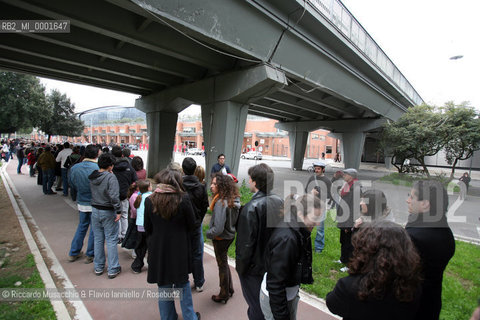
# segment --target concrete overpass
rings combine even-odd
[[[173,148],[177,114],[193,102],[202,105],[203,132],[207,154],[207,169],[215,162],[218,153],[225,153],[235,173],[238,168],[247,113],[279,119],[279,127],[290,131],[292,169],[301,168],[309,129],[326,128],[341,137],[345,148],[344,161],[348,167],[358,167],[365,133],[378,127],[383,119],[396,120],[408,107],[423,102],[418,94],[363,28],[337,0],[290,0],[286,1],[250,0],[205,0],[199,1],[177,0],[84,0],[0,0],[1,19],[62,19],[71,21],[70,33],[0,33],[0,68],[8,70],[143,95],[136,103],[136,107],[146,112],[150,143],[148,175],[152,175],[169,162]]]

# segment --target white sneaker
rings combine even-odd
[[[337,263],[342,264],[341,260],[336,260],[332,262]]]
[[[349,268],[348,270],[348,267],[343,267],[339,270],[342,272],[348,272]]]
[[[199,286],[201,287],[196,287],[196,291],[199,292],[203,292],[203,286]]]

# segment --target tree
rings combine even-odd
[[[467,159],[471,157],[475,151],[480,149],[480,123],[479,114],[465,102],[459,105],[456,105],[452,102],[447,102],[443,108],[446,119],[446,125],[448,128],[448,140],[445,146],[445,157],[448,164],[452,165],[450,180],[454,178],[455,169],[458,161]]]
[[[10,134],[17,131],[25,130],[30,127],[34,127],[38,126],[44,114],[44,109],[46,108],[45,89],[40,83],[39,79],[34,76],[10,72],[0,71],[0,107],[2,111],[0,118],[0,132],[6,133]]]
[[[52,135],[75,136],[80,136],[84,128],[84,123],[74,114],[74,104],[71,103],[69,98],[65,94],[61,94],[58,90],[52,90],[50,94],[47,97],[47,108],[45,112],[47,116],[43,118],[40,127],[43,132],[48,135],[48,141],[50,141]]]
[[[399,168],[396,163],[399,159],[402,164],[405,159],[415,159],[422,167],[427,176],[430,177],[425,161],[425,157],[437,154],[446,145],[446,131],[445,119],[440,112],[436,112],[434,107],[426,105],[422,105],[409,108],[405,114],[403,114],[397,122],[387,122],[384,128],[381,142],[381,146],[392,155],[392,163],[401,172],[403,165]]]

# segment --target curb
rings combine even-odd
[[[7,165],[3,165],[0,171],[4,185],[16,214],[30,250],[34,256],[37,268],[44,283],[46,288],[57,288],[50,272],[50,271],[57,275],[60,279],[63,279],[63,288],[68,289],[75,289],[72,283],[50,247],[35,221],[29,210],[20,196],[6,170]],[[84,305],[83,301],[66,299],[76,310],[75,319],[83,319],[88,320],[93,319]],[[50,300],[58,319],[72,319],[69,314],[66,306],[63,300]],[[39,248],[27,224],[27,218],[32,225],[40,245],[52,263],[51,269],[49,270],[43,258]]]

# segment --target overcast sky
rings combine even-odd
[[[415,88],[419,94],[427,103],[439,106],[448,101],[459,103],[463,101],[470,101],[471,105],[480,110],[480,80],[480,43],[479,39],[480,23],[480,1],[472,0],[458,0],[454,1],[440,0],[410,0],[396,1],[374,0],[342,0],[345,5]],[[130,94],[47,79],[42,79],[48,90],[55,88],[66,94],[75,104],[77,112],[97,107],[112,105],[134,106],[135,100],[138,96]],[[451,56],[463,55],[462,59],[450,60]],[[200,111],[197,105],[195,110]]]

